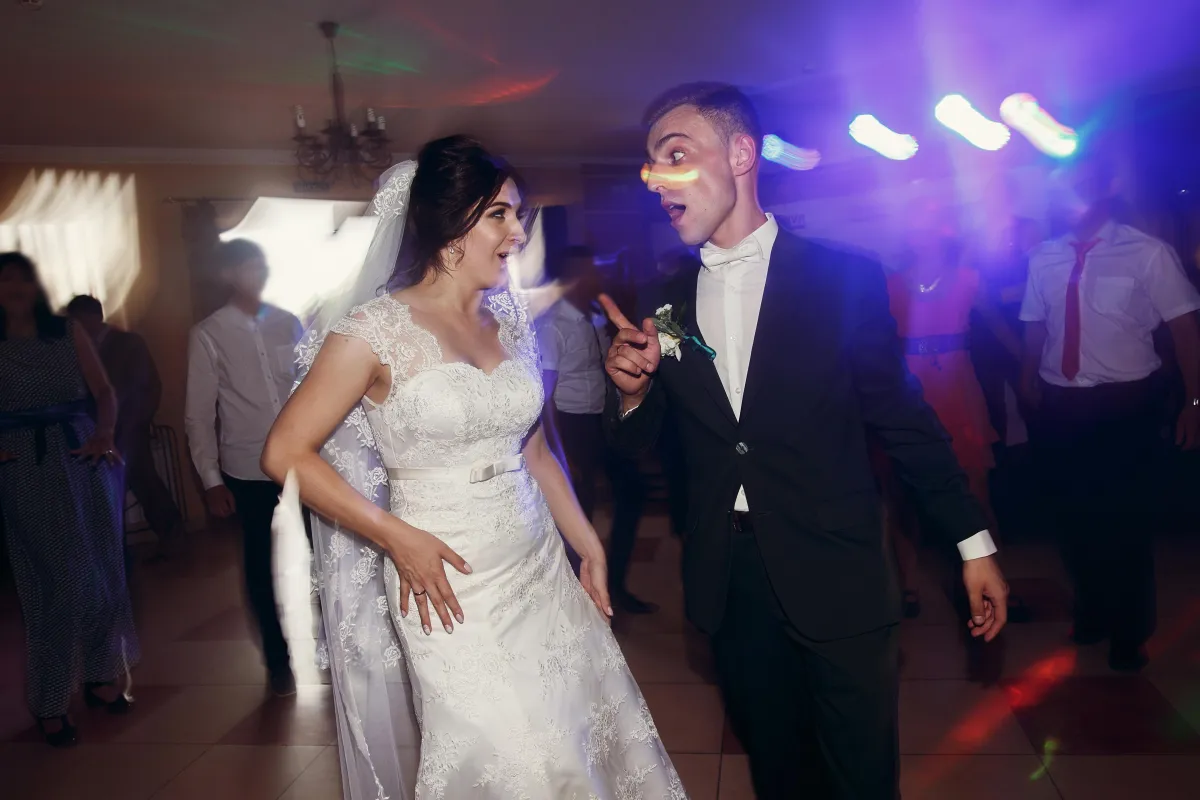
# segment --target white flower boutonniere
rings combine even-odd
[[[664,357],[673,357],[681,361],[681,345],[683,337],[682,328],[672,318],[672,304],[665,304],[656,310],[653,320],[655,327],[658,332],[658,338],[661,352]]]
[[[711,359],[715,358],[715,351],[703,343],[697,336],[688,334],[675,315],[671,304],[665,304],[657,309],[652,321],[658,333],[661,355],[673,357],[680,361],[682,357],[682,343],[687,342]],[[683,317],[681,311],[678,317]]]

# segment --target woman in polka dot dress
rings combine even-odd
[[[117,401],[91,342],[83,331],[51,313],[31,260],[18,253],[1,253],[0,258],[0,501],[9,552],[26,630],[28,704],[49,744],[64,746],[75,742],[75,731],[67,715],[71,697],[82,682],[87,705],[105,706],[113,712],[127,710],[130,703],[118,681],[140,657],[124,570],[122,508],[112,435]]]

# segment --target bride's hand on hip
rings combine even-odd
[[[464,623],[463,612],[446,576],[444,562],[449,564],[461,573],[470,574],[472,570],[462,557],[442,541],[428,532],[408,527],[388,550],[400,577],[400,597],[401,615],[406,617],[410,609],[410,598],[414,598],[425,635],[432,633],[430,610],[431,604],[447,633],[453,633],[453,620]]]
[[[585,556],[581,557],[579,578],[583,588],[606,619],[611,619],[613,612],[608,592],[608,578],[606,558],[601,554],[596,556],[589,557]]]

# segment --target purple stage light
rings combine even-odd
[[[1039,106],[1038,102],[1032,95],[1022,93],[1011,95],[1003,101],[999,110],[1002,119],[1025,136],[1033,145],[1046,154],[1056,158],[1065,158],[1074,154],[1078,147],[1079,138],[1076,131],[1059,123]]]
[[[763,137],[762,148],[762,156],[766,159],[793,170],[804,171],[814,169],[820,163],[820,153],[814,150],[797,147],[772,134]]]
[[[1006,125],[988,119],[981,114],[961,95],[953,94],[945,97],[937,105],[934,112],[936,119],[948,128],[956,132],[973,145],[983,150],[996,151],[1005,146],[1010,139],[1011,133]]]
[[[918,152],[918,144],[915,138],[910,135],[896,133],[885,126],[872,115],[860,115],[851,122],[848,133],[858,143],[892,160],[909,160]]]

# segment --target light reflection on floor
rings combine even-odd
[[[903,792],[908,799],[964,798],[1102,800],[1194,798],[1200,782],[1200,585],[1200,541],[1172,540],[1159,547],[1161,630],[1151,649],[1154,661],[1142,677],[1117,676],[1107,670],[1104,649],[1066,646],[1068,600],[1058,563],[1047,546],[1023,545],[1006,548],[1005,565],[1014,588],[1039,615],[1033,624],[1010,628],[991,656],[1000,662],[982,670],[966,656],[954,615],[931,579],[922,580],[923,615],[903,628],[904,672],[901,692]],[[146,660],[135,673],[137,710],[125,719],[80,709],[76,713],[83,743],[71,752],[55,752],[38,741],[22,705],[20,624],[11,587],[0,592],[0,769],[7,798],[219,798],[223,800],[334,800],[341,796],[329,685],[311,663],[312,618],[302,569],[288,569],[286,629],[293,644],[300,688],[296,698],[284,701],[264,697],[261,665],[240,605],[237,541],[229,532],[197,533],[192,567],[136,567],[134,588]],[[677,574],[678,544],[667,535],[664,517],[652,517],[644,525],[631,580],[634,590],[663,607],[655,616],[618,620],[617,631],[674,760],[694,800],[751,798],[745,757],[727,728],[703,640],[684,623]]]

